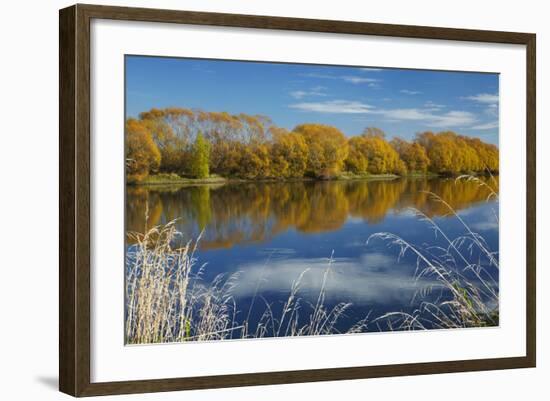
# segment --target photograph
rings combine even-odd
[[[63,401],[72,398],[171,401],[333,401],[341,397],[431,401],[544,400],[550,374],[550,348],[543,343],[549,327],[550,296],[544,291],[550,255],[545,249],[546,226],[550,225],[550,187],[544,171],[550,171],[550,123],[550,81],[543,75],[550,70],[550,26],[543,2],[440,2],[307,2],[272,0],[100,1],[95,4],[32,0],[6,3],[1,35],[4,58],[0,86],[5,103],[1,165],[3,176],[2,279],[1,400]]]
[[[489,329],[499,326],[499,73],[492,73],[250,61],[125,55],[125,133],[125,284],[124,337],[126,345],[332,335],[356,335],[411,330]]]

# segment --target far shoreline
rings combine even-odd
[[[461,174],[450,175],[433,173],[416,173],[403,175],[389,174],[364,174],[360,175],[346,172],[338,176],[329,178],[317,178],[309,177],[282,179],[278,178],[247,179],[234,177],[235,178],[227,178],[219,176],[215,176],[199,179],[182,177],[175,174],[167,174],[151,175],[140,181],[134,182],[126,182],[127,186],[143,187],[152,186],[165,186],[174,185],[183,186],[206,185],[220,185],[240,183],[282,183],[305,182],[320,182],[343,181],[387,181],[405,178],[408,179],[458,178]],[[470,174],[467,175],[478,176],[489,176],[492,174]],[[493,176],[499,176],[496,172]]]

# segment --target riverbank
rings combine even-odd
[[[340,181],[363,180],[392,180],[402,178],[435,178],[441,176],[434,173],[414,173],[401,176],[393,174],[356,174],[348,172],[344,172],[337,176],[327,179],[318,179],[309,177],[285,179],[269,179],[271,178],[257,179],[227,178],[216,175],[213,175],[207,178],[198,179],[183,177],[173,173],[169,174],[161,174],[151,175],[138,182],[129,182],[126,184],[135,186],[180,185],[184,186],[189,185],[217,184],[236,183],[261,182],[296,182],[319,181]]]
[[[206,184],[223,184],[229,181],[225,178],[220,176],[213,175],[207,178],[197,179],[182,177],[176,174],[173,173],[169,174],[161,174],[151,175],[147,177],[142,180],[135,182],[128,182],[127,185],[134,185],[138,186],[143,185],[183,185]]]

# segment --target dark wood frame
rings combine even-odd
[[[535,240],[536,198],[535,194],[536,98],[536,34],[412,26],[260,16],[85,5],[78,4],[61,10],[59,16],[60,69],[59,73],[60,91],[59,116],[60,127],[59,216],[60,231],[59,242],[60,262],[59,297],[59,391],[75,396],[85,396],[212,388],[381,377],[532,367],[536,366],[536,295]],[[324,369],[148,380],[90,383],[90,129],[90,22],[92,18],[220,26],[383,36],[517,44],[526,46],[527,86],[527,219],[526,356],[518,357]]]

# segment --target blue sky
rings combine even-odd
[[[360,134],[366,126],[382,128],[389,137],[398,136],[411,140],[417,132],[451,130],[464,135],[479,137],[483,140],[498,145],[498,74],[333,66],[171,58],[126,56],[126,117],[136,117],[141,111],[172,106],[235,113],[260,114],[269,116],[276,125],[290,129],[302,123],[320,123],[336,126],[348,136]]]

